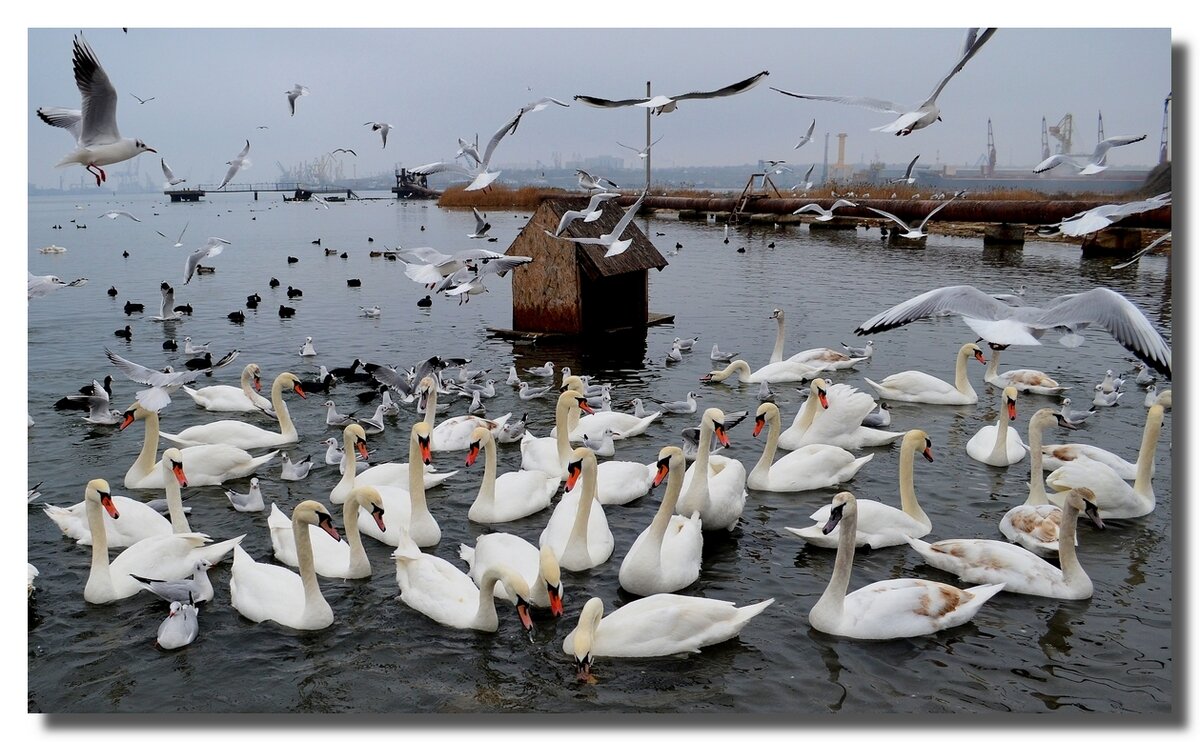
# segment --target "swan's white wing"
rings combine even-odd
[[[1121,294],[1103,287],[1098,287],[1059,302],[1041,312],[1040,316],[1026,320],[1031,327],[1042,329],[1064,326],[1080,326],[1088,324],[1097,324],[1109,332],[1116,341],[1154,369],[1170,378],[1171,372],[1171,349],[1140,309]]]
[[[802,94],[792,92],[772,87],[771,89],[786,95],[803,99],[827,101],[857,106],[884,113],[893,113],[899,115],[908,112],[899,104],[885,100],[866,97],[836,96],[825,96]]]
[[[996,28],[986,28],[979,34],[976,29],[969,29],[963,53],[958,61],[945,77],[941,80],[921,106],[932,105],[942,90],[952,77],[962,70],[965,65],[990,38],[995,32]]]
[[[708,91],[695,91],[679,95],[670,96],[672,100],[677,101],[692,99],[706,99],[730,96],[744,92],[754,87],[765,77],[769,75],[769,71],[763,71],[751,77],[716,90]]]
[[[958,285],[934,289],[905,301],[867,320],[854,331],[858,335],[865,335],[892,329],[919,319],[946,314],[959,314],[964,316],[992,321],[1008,319],[1013,313],[1012,307],[969,285]]]
[[[73,63],[75,80],[82,99],[81,112],[82,120],[78,142],[83,146],[113,143],[121,139],[116,120],[117,93],[93,51],[81,36],[76,36],[74,42]]]
[[[82,121],[82,111],[75,109],[69,109],[57,107],[39,107],[36,113],[41,120],[49,125],[66,129],[78,143],[80,137]]]
[[[866,208],[890,219],[901,226],[907,231],[911,231],[911,227],[905,222],[895,215],[882,210],[867,206]]]

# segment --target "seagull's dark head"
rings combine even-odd
[[[157,153],[157,151],[147,145],[140,139],[136,139],[134,142],[135,146],[139,153],[144,151],[147,152]]]

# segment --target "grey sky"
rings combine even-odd
[[[274,180],[277,160],[288,165],[346,146],[359,154],[345,161],[359,176],[453,157],[457,137],[487,139],[520,105],[547,94],[573,104],[529,115],[499,147],[493,161],[502,167],[601,154],[633,157],[614,143],[638,144],[645,139],[642,109],[595,109],[570,101],[575,93],[617,98],[640,96],[649,78],[657,94],[716,88],[768,69],[771,75],[748,94],[714,101],[684,101],[676,112],[655,119],[656,163],[675,165],[740,164],[768,158],[805,163],[820,162],[825,133],[846,132],[848,161],[905,162],[920,153],[922,163],[973,164],[985,151],[987,119],[993,121],[1000,166],[1033,166],[1040,157],[1040,121],[1074,114],[1076,150],[1089,150],[1095,144],[1097,111],[1103,111],[1106,135],[1146,134],[1148,140],[1110,152],[1110,165],[1154,164],[1157,158],[1163,99],[1171,90],[1170,29],[1001,29],[939,96],[943,121],[905,138],[868,130],[891,121],[889,115],[832,103],[800,101],[770,90],[768,86],[814,94],[870,96],[917,104],[954,63],[965,29],[349,29],[130,29],[84,28],[85,34],[121,95],[117,116],[123,135],[143,139],[192,183],[218,183],[229,161],[250,138],[252,168],[237,175],[241,182]],[[29,181],[44,186],[78,182],[82,168],[56,170],[53,166],[73,146],[67,134],[40,123],[33,112],[39,105],[79,106],[71,69],[71,28],[29,30]],[[284,93],[296,82],[311,88],[290,118]],[[393,125],[386,151],[364,121],[385,120]],[[818,120],[814,141],[797,152],[791,148],[812,119]],[[158,159],[148,153],[139,166],[158,175]],[[140,106],[130,93],[157,99]]]

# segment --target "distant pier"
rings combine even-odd
[[[345,194],[345,198],[350,199],[359,198],[352,189],[344,186],[330,185],[311,185],[296,183],[275,183],[239,184],[228,184],[223,188],[216,185],[201,185],[196,188],[166,189],[164,193],[173,202],[196,202],[206,195],[241,193],[253,193],[256,201],[260,192],[272,192],[293,193],[293,198],[288,200],[306,200],[313,194]]]

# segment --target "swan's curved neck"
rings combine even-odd
[[[437,402],[437,384],[434,382],[429,385],[429,390],[425,399],[426,404],[424,421],[431,429],[435,426],[435,422]]]
[[[653,520],[648,529],[648,544],[655,568],[659,564],[661,555],[662,542],[682,490],[683,479],[682,462],[677,462],[673,457],[670,464],[666,492]],[[707,461],[704,462],[704,469],[699,468],[700,462],[697,458],[697,469],[693,475],[693,483],[697,477],[707,475]]]
[[[1029,487],[1030,493],[1025,504],[1033,506],[1050,504],[1045,489],[1043,478],[1042,430],[1045,424],[1040,424],[1035,420],[1031,420],[1028,433],[1030,453],[1030,476]]]
[[[767,414],[768,436],[765,447],[751,474],[755,479],[769,479],[770,469],[773,463],[780,435],[779,427],[780,423],[778,412],[771,411]]]
[[[588,526],[592,504],[597,495],[597,465],[592,457],[584,457],[582,464],[582,492],[578,502],[577,510],[570,535],[560,562],[576,563],[587,560],[589,556],[587,544]]]
[[[417,436],[413,435],[410,439],[409,464],[408,468],[410,501],[411,505],[410,514],[410,529],[414,529],[419,521],[433,519],[427,508],[424,480],[424,465]],[[351,468],[353,462],[347,462],[347,469]]]
[[[303,585],[305,600],[305,611],[306,615],[316,604],[325,602],[318,585],[310,536],[308,525],[299,519],[293,518],[293,534],[296,545],[299,572]]]
[[[570,409],[573,404],[578,409],[577,403],[573,398],[561,396],[556,406],[555,419],[555,435],[560,471],[560,476],[565,476],[570,456],[569,433],[569,425]]]
[[[973,388],[970,383],[967,373],[967,363],[969,358],[972,357],[970,352],[964,351],[959,353],[956,363],[955,380],[955,387],[960,393],[969,395],[973,393]]]
[[[1161,419],[1156,425],[1153,419],[1153,409],[1148,413],[1146,426],[1143,432],[1143,438],[1137,461],[1136,476],[1133,488],[1138,495],[1153,501],[1154,495],[1151,485],[1151,468],[1161,430]]]
[[[191,532],[190,526],[187,520],[182,502],[181,487],[173,472],[164,471],[165,494],[173,533],[185,534]]]
[[[1000,416],[997,423],[997,430],[996,437],[991,454],[992,460],[1005,460],[1007,453],[1007,448],[1009,425],[1009,419],[1007,409],[1007,398],[1001,394],[1001,405]]]
[[[713,425],[712,421],[706,417],[702,419],[697,453],[693,466],[693,475],[688,488],[686,499],[691,507],[698,509],[704,509],[708,502],[709,494],[708,486],[709,466],[709,458],[712,445]],[[679,485],[682,487],[682,478]]]
[[[812,388],[808,398],[805,402],[801,409],[800,414],[793,423],[793,427],[801,431],[805,431],[811,426],[818,412],[821,408],[818,399],[819,394],[815,388]]]
[[[344,524],[345,538],[349,548],[349,573],[353,575],[363,573],[370,574],[370,564],[361,539],[358,520],[360,509],[360,503],[355,495],[346,499],[342,506],[342,512]],[[352,464],[348,464],[348,468],[353,468]]]
[[[985,370],[984,381],[989,382],[998,377],[998,363],[1000,355],[1000,351],[993,349],[992,351],[992,355]]]
[[[723,381],[736,373],[739,381],[743,383],[749,383],[751,374],[749,366],[745,361],[739,359],[731,362],[726,368],[711,375],[712,380],[719,381]]]
[[[1090,579],[1083,569],[1078,559],[1076,548],[1076,540],[1077,524],[1079,513],[1076,509],[1064,503],[1063,514],[1060,524],[1058,540],[1059,548],[1059,561],[1064,583],[1073,584],[1079,582],[1090,583]]]
[[[493,437],[489,435],[485,437],[485,468],[479,491],[475,502],[489,509],[493,508],[495,504],[495,495],[497,460],[496,444]]]
[[[502,571],[494,566],[486,572],[482,579],[479,594],[478,607],[474,623],[478,628],[493,629],[498,626],[498,617],[496,612],[494,591],[497,583],[502,581]],[[509,591],[515,598],[515,591]],[[506,590],[510,587],[506,583]]]
[[[784,317],[777,317],[777,330],[775,342],[769,363],[775,363],[783,360],[783,353],[785,338],[785,334]]]
[[[839,524],[838,544],[833,573],[827,586],[821,597],[813,607],[812,612],[824,612],[837,619],[841,617],[853,564],[857,523],[856,508],[848,508],[844,505],[844,514]]]
[[[85,599],[94,596],[98,597],[110,595],[113,591],[108,554],[107,536],[100,505],[89,498],[86,502],[85,509],[92,541],[91,566],[87,583],[85,587]]]
[[[281,435],[288,436],[294,435],[296,431],[292,421],[286,404],[283,399],[284,380],[278,379],[273,383],[271,397],[272,405],[277,415],[280,428]]]
[[[918,446],[924,444],[924,437],[914,436],[912,438],[906,437],[902,443],[899,467],[899,477],[901,508],[907,515],[923,523],[930,523],[929,519],[920,506],[916,496],[914,482],[914,463],[917,452]]]
[[[160,430],[157,412],[147,411],[143,419],[145,426],[143,444],[138,457],[131,466],[130,471],[135,473],[138,480],[145,478],[153,471],[157,454],[157,450]]]
[[[253,400],[256,395],[252,385],[253,372],[247,369],[242,372],[240,387],[247,398]]]

